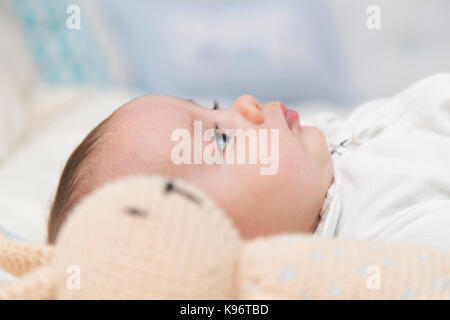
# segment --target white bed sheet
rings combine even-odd
[[[119,92],[106,92],[85,96],[63,109],[57,116],[53,115],[53,121],[44,127],[36,131],[11,155],[0,165],[0,227],[21,238],[35,242],[44,242],[46,238],[46,226],[48,213],[57,184],[60,173],[66,160],[75,147],[79,144],[84,136],[99,122],[107,116],[120,105],[137,95],[133,92],[124,90]]]

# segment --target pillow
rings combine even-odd
[[[104,13],[109,19],[111,33],[115,34],[128,61],[133,84],[148,91],[188,97],[211,96],[224,97],[235,97],[248,92],[264,101],[281,99],[285,102],[321,98],[339,102],[348,99],[347,75],[343,73],[340,51],[333,27],[330,22],[327,8],[322,1],[301,1],[265,2],[252,0],[217,2],[153,1],[130,1],[125,7],[120,0],[100,0]]]
[[[107,57],[97,41],[89,20],[82,11],[80,15],[81,22],[80,29],[69,29],[66,24],[67,20],[70,16],[66,11],[70,5],[80,5],[80,1],[57,0],[43,1],[22,0],[13,2],[11,8],[20,25],[22,34],[40,77],[48,84],[54,86],[78,85],[85,86],[104,86],[112,83],[112,78],[109,72]]]
[[[0,36],[4,50],[0,50],[0,89],[0,161],[5,159],[43,118],[50,119],[49,115],[64,109],[73,103],[74,99],[85,93],[73,88],[103,88],[113,85],[123,84],[124,72],[111,39],[102,24],[101,13],[87,1],[52,0],[43,2],[28,0],[14,1],[6,0],[0,2]],[[75,4],[82,8],[82,22],[80,30],[69,30],[65,24],[68,18],[67,7]]]

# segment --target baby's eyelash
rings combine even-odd
[[[222,136],[223,141],[227,142],[229,140],[229,136],[227,134],[223,133],[219,130],[218,126],[216,124],[215,131],[216,132]]]
[[[214,134],[217,145],[220,151],[223,152],[230,138],[227,134],[223,133],[219,130],[217,123],[215,126]]]
[[[215,100],[214,99],[213,108],[211,109],[216,110],[220,109],[219,108],[219,103]]]

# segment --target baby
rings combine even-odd
[[[48,228],[48,242],[54,242],[61,226],[74,206],[94,189],[109,181],[131,174],[157,174],[185,179],[210,195],[224,210],[244,237],[249,238],[285,232],[315,233],[323,237],[332,237],[397,240],[435,247],[447,251],[450,240],[450,169],[450,75],[438,75],[417,84],[392,99],[375,101],[358,108],[345,120],[334,118],[316,118],[314,126],[305,126],[296,112],[277,102],[261,104],[251,95],[240,96],[229,108],[223,109],[202,107],[192,101],[165,96],[146,96],[131,101],[122,106],[95,128],[74,151],[65,165],[51,210]],[[175,143],[172,138],[173,132],[182,128],[193,135],[195,121],[201,121],[203,130],[211,130],[218,150],[224,153],[229,148],[238,148],[228,133],[227,129],[278,129],[278,171],[271,175],[262,175],[258,163],[231,164],[225,163],[176,164],[171,157]]]
[[[298,115],[277,101],[263,105],[250,95],[239,97],[228,109],[204,108],[191,101],[165,96],[148,96],[132,100],[118,109],[91,132],[69,158],[63,172],[51,212],[48,231],[49,241],[54,242],[59,228],[74,205],[95,188],[108,181],[132,174],[157,174],[185,179],[205,191],[226,211],[243,236],[248,238],[287,231],[313,232],[318,222],[318,214],[333,177],[332,161],[323,135],[318,129],[299,125]],[[204,130],[211,128],[225,129],[274,128],[279,129],[279,168],[277,173],[272,175],[260,175],[260,164],[209,164],[175,165],[171,159],[172,148],[176,145],[171,139],[172,133],[181,128],[192,131],[193,121],[201,121]]]

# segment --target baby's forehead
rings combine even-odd
[[[180,128],[191,129],[192,115],[191,109],[199,108],[189,101],[167,96],[145,96],[133,100],[120,107],[113,115],[109,124],[103,129],[101,141],[97,146],[92,158],[95,163],[95,167],[104,167],[106,171],[127,171],[131,168],[141,169],[149,166],[150,161],[152,166],[167,166],[170,162],[171,150],[174,144],[171,138],[174,131]]]
[[[185,113],[191,110],[196,107],[192,100],[183,99],[175,97],[162,95],[151,95],[147,96],[143,96],[132,100],[120,107],[117,113],[119,114],[122,112],[127,113],[134,112],[138,113],[140,112],[144,113],[148,112],[157,113],[161,112],[166,113],[166,116],[168,116],[172,113]]]
[[[103,133],[108,136],[115,139],[121,139],[117,136],[145,134],[149,131],[159,135],[169,135],[168,137],[170,140],[170,132],[177,128],[181,128],[189,126],[193,106],[188,101],[168,96],[145,96],[131,100],[117,109],[113,114]]]

